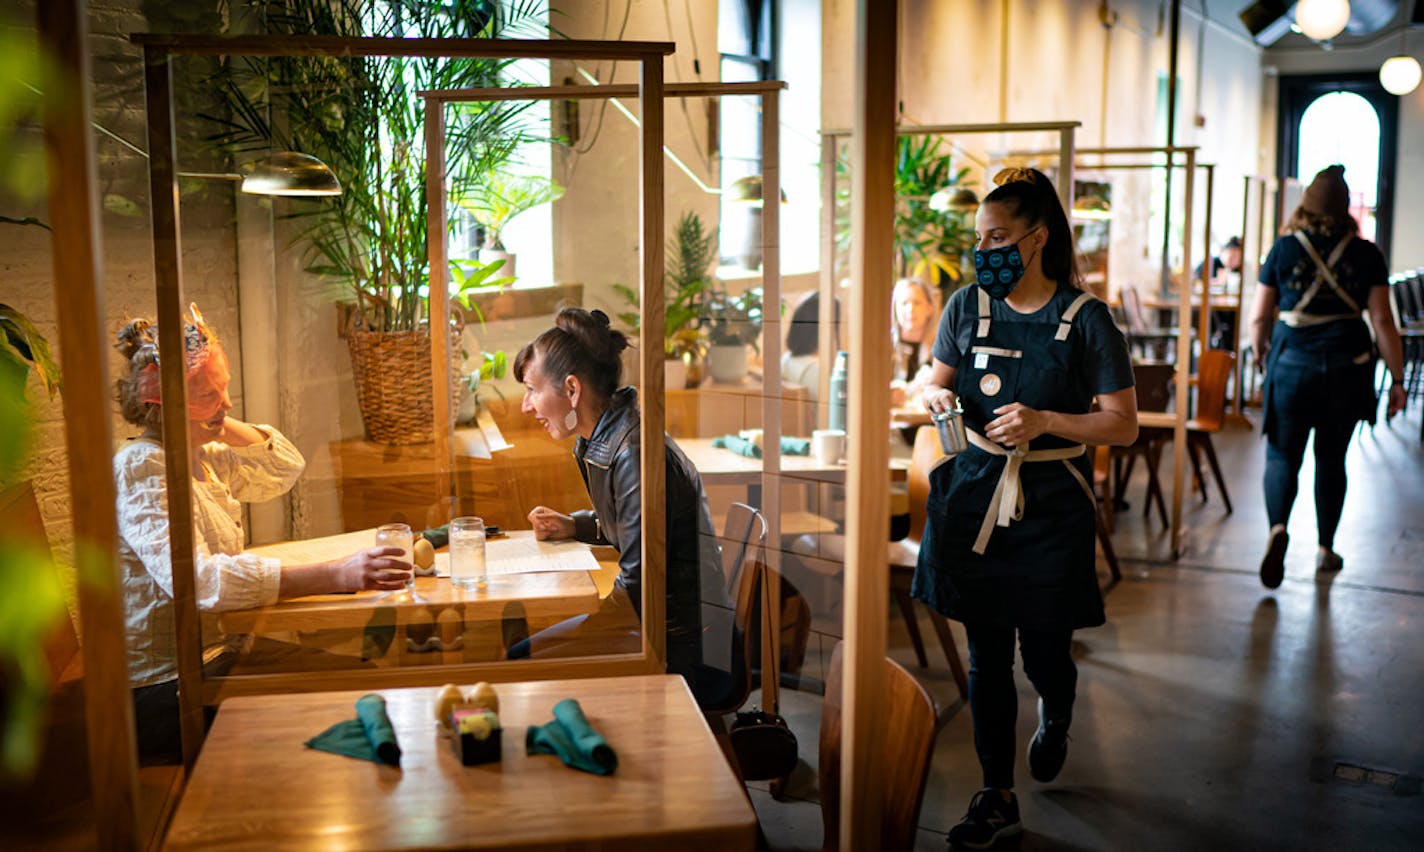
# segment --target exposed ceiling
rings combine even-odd
[[[1344,32],[1337,39],[1368,36],[1395,24],[1404,25],[1412,19],[1418,21],[1423,10],[1424,0],[1408,0],[1403,4],[1398,0],[1350,0],[1351,15]],[[1307,37],[1291,31],[1295,4],[1274,0],[1258,0],[1240,7],[1239,24],[1252,34],[1256,43],[1264,47],[1272,46],[1283,39],[1305,42]],[[1413,5],[1412,9],[1402,10],[1401,5]]]

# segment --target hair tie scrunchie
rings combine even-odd
[[[1037,178],[1033,171],[1019,167],[1006,167],[998,172],[993,179],[993,183],[997,186],[1002,186],[1009,183],[1022,182],[1037,184]]]

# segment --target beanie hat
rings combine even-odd
[[[1333,219],[1343,219],[1349,217],[1349,190],[1344,178],[1344,166],[1336,164],[1328,167],[1320,171],[1305,190],[1300,203],[1301,209],[1318,216]]]

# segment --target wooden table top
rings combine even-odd
[[[463,767],[432,718],[437,688],[381,689],[403,753],[401,769],[304,748],[304,741],[340,721],[355,717],[354,704],[363,691],[235,697],[224,702],[203,747],[167,835],[166,849],[416,850],[421,849],[485,849],[752,850],[755,844],[757,817],[680,676],[643,676],[498,684],[502,730],[502,762]],[[590,722],[618,753],[619,765],[613,776],[597,776],[565,767],[557,757],[524,754],[525,729],[551,721],[553,704],[566,697],[577,698]]]
[[[762,472],[763,459],[748,458],[724,448],[713,448],[711,438],[676,438],[676,442],[698,470],[705,485],[748,485],[758,483]],[[782,453],[781,458],[781,473],[788,477],[838,483],[844,482],[846,470],[844,462],[827,465],[818,461],[812,456],[795,456]],[[889,468],[891,481],[902,482],[907,478],[909,459],[891,458]]]
[[[454,586],[447,577],[416,577],[414,593],[366,591],[350,594],[316,595],[280,601],[268,607],[224,612],[219,615],[219,628],[227,633],[360,628],[368,623],[373,607],[393,607],[398,626],[412,616],[428,622],[428,613],[415,613],[428,607],[459,605],[465,621],[500,620],[507,602],[520,601],[530,619],[561,619],[595,610],[600,600],[610,594],[619,571],[616,554],[611,548],[593,548],[601,566],[599,571],[576,572],[564,571],[490,576],[486,589],[466,590]],[[296,564],[334,559],[374,546],[374,530],[363,530],[338,535],[251,548],[250,552]],[[448,554],[436,553],[436,567],[448,574]],[[533,537],[532,531],[510,531],[509,537]]]

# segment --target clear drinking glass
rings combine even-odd
[[[449,532],[450,577],[453,584],[464,589],[485,588],[487,580],[485,544],[487,539],[484,523],[480,517],[459,517],[451,522]]]
[[[409,565],[411,572],[406,582],[406,589],[411,591],[414,587],[413,560],[413,534],[409,525],[402,523],[383,524],[376,529],[375,543],[376,547],[399,547],[403,551],[398,558]]]

